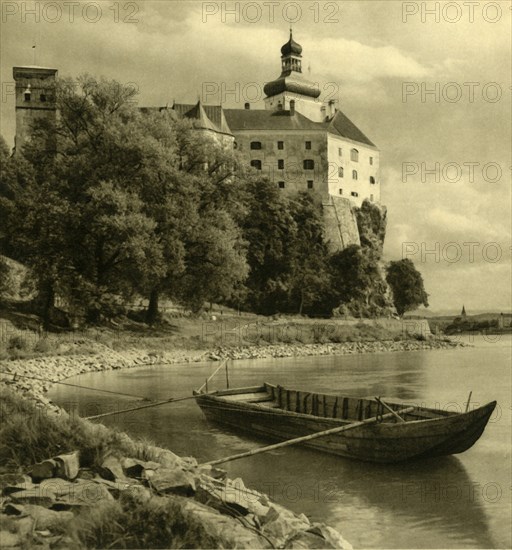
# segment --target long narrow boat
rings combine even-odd
[[[407,404],[386,400],[384,404],[375,399],[323,394],[289,389],[266,383],[261,386],[196,393],[195,398],[207,419],[251,434],[278,441],[288,440],[377,417],[377,421],[356,426],[352,429],[312,439],[301,443],[315,449],[353,459],[374,462],[387,463],[461,453],[470,448],[481,436],[496,405],[495,401],[463,413],[416,406],[406,414],[400,413]]]

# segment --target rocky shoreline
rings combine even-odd
[[[372,341],[363,341],[338,343],[304,344],[275,344],[266,346],[224,347],[217,348],[209,353],[208,360],[218,360],[231,359],[235,360],[246,359],[259,359],[293,357],[302,357],[334,355],[347,355],[373,353],[413,351],[448,349],[467,346],[466,344],[445,339],[441,340],[432,338],[426,340]]]
[[[100,494],[104,505],[132,497],[133,490],[145,503],[158,501],[160,506],[178,506],[186,522],[199,524],[198,529],[212,535],[217,546],[227,548],[352,548],[336,530],[320,523],[312,523],[303,514],[297,515],[271,501],[267,496],[246,488],[241,479],[229,480],[223,471],[200,466],[195,459],[178,457],[168,450],[146,445],[141,454],[150,461],[142,461],[134,453],[115,459],[111,457],[94,470],[82,466],[79,451],[45,460],[4,489],[1,519],[8,521],[9,530],[1,530],[2,541],[13,543],[8,547],[17,548],[27,544],[27,532],[41,548],[62,548],[73,542],[56,533],[52,526],[74,521],[73,513],[94,505],[85,498],[70,501],[70,495],[85,494],[94,486],[94,495]],[[52,384],[82,373],[127,368],[148,364],[250,359],[302,356],[316,356],[458,348],[460,343],[430,339],[425,341],[354,342],[315,344],[282,344],[240,347],[219,347],[212,350],[176,350],[160,353],[149,353],[139,350],[125,350],[121,353],[100,344],[95,345],[94,353],[80,353],[79,343],[75,355],[58,355],[0,362],[0,385],[28,401],[52,417],[67,420],[68,414],[51,402],[46,395]],[[99,435],[111,429],[83,421],[87,429],[97,430]],[[137,448],[138,444],[122,434],[129,448]]]
[[[132,349],[119,352],[100,344],[96,344],[95,354],[81,354],[78,347],[75,355],[54,355],[18,360],[5,360],[0,362],[0,384],[5,384],[24,397],[57,413],[61,412],[46,395],[52,384],[83,373],[97,372],[155,364],[174,364],[188,362],[219,361],[226,359],[238,360],[337,355],[352,355],[357,354],[448,349],[466,346],[459,342],[431,338],[427,340],[371,341],[312,344],[278,344],[259,346],[218,347],[211,350],[193,350],[177,349],[160,353],[148,352],[142,350]]]

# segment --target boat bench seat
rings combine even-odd
[[[236,395],[222,396],[225,400],[247,403],[257,403],[264,402],[272,400],[270,396],[265,392],[256,392],[254,393],[240,394]]]

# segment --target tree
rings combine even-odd
[[[10,283],[11,283],[10,278],[10,270],[8,265],[4,258],[0,255],[0,296],[9,291]]]
[[[35,184],[19,197],[18,209],[30,214],[30,223],[24,228],[19,215],[13,216],[19,225],[12,228],[29,253],[24,255],[35,273],[44,273],[44,280],[39,280],[40,294],[48,297],[46,309],[51,309],[56,291],[92,322],[118,313],[135,293],[150,298],[146,321],[152,323],[157,319],[160,295],[198,304],[202,299],[217,300],[227,299],[247,275],[242,240],[236,221],[242,214],[241,196],[243,186],[235,177],[237,166],[234,154],[194,129],[190,121],[177,121],[167,112],[142,112],[133,105],[134,90],[113,81],[98,80],[86,75],[78,78],[78,86],[67,80],[59,82],[57,88],[58,117],[56,123],[45,120],[35,123],[33,140],[22,151],[37,172]],[[49,194],[45,202],[40,192],[44,189]],[[40,207],[48,201],[48,212]],[[201,258],[208,266],[199,268]]]
[[[428,307],[428,295],[425,290],[422,276],[416,269],[413,263],[409,258],[396,261],[392,261],[388,266],[386,280],[391,288],[393,296],[393,302],[398,313],[401,317],[407,311],[415,309],[420,305]]]
[[[260,314],[270,314],[288,309],[289,293],[289,277],[292,269],[291,252],[297,229],[287,201],[267,178],[249,177],[247,182],[246,213],[242,221],[243,239],[248,242],[247,259],[250,270],[246,283],[247,291],[245,307]]]
[[[151,157],[151,162],[145,162],[143,184],[140,191],[149,214],[156,222],[155,236],[163,254],[163,271],[153,276],[148,287],[149,301],[146,321],[152,323],[158,318],[158,296],[163,295],[179,301],[199,311],[204,301],[220,301],[230,299],[247,275],[244,247],[237,222],[244,210],[242,197],[243,187],[242,180],[236,176],[240,173],[238,162],[232,150],[223,147],[211,138],[195,130],[189,120],[176,121],[164,111],[153,115],[149,114],[141,119],[146,139],[145,147],[150,151],[154,144],[159,145],[159,154]]]
[[[350,245],[345,249],[332,255],[329,263],[332,281],[332,287],[340,307],[340,311],[359,317],[376,317],[388,310],[388,301],[386,297],[386,284],[382,276],[376,253],[372,248]]]
[[[213,208],[202,212],[200,217],[192,227],[185,245],[185,269],[179,285],[179,295],[180,301],[188,306],[195,312],[199,311],[204,302],[226,303],[232,301],[247,277],[248,269],[245,257],[245,245],[238,227],[227,213]]]
[[[78,312],[82,313],[90,320],[99,320],[102,310],[108,317],[137,286],[143,287],[154,273],[162,270],[162,254],[153,235],[156,225],[146,212],[139,192],[146,176],[144,168],[159,153],[157,144],[149,154],[138,111],[131,103],[134,91],[113,81],[96,80],[85,75],[78,80],[78,87],[65,80],[58,84],[57,105],[60,115],[55,124],[43,119],[35,124],[33,139],[24,147],[23,154],[32,165],[36,175],[35,180],[18,194],[10,231],[21,252],[22,260],[29,266],[38,282],[43,317],[47,323],[57,292]]]
[[[328,253],[324,238],[324,227],[320,202],[307,192],[302,192],[290,201],[290,208],[296,227],[292,246],[288,253],[291,258],[291,268],[289,293],[291,300],[290,307],[294,301],[297,305],[295,311],[301,316],[305,309],[312,313],[318,310],[328,291],[330,281],[327,266]]]

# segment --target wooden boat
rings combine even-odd
[[[466,451],[477,441],[483,432],[496,405],[495,401],[464,413],[460,413],[416,406],[405,408],[406,404],[387,400],[383,402],[370,398],[358,398],[301,391],[265,383],[261,386],[195,393],[196,401],[207,419],[240,430],[269,439],[283,441],[354,424],[350,429],[301,442],[303,444],[318,450],[357,460],[385,463],[455,454]]]

